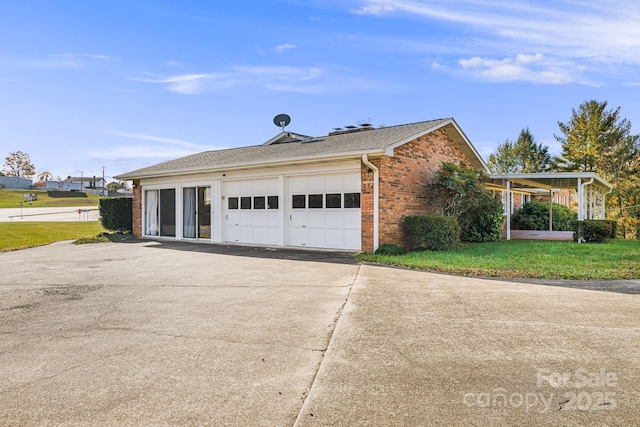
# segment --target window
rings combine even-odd
[[[341,208],[342,206],[342,195],[338,193],[339,194],[326,194],[326,202],[325,204],[326,208]]]
[[[229,197],[228,200],[228,209],[233,210],[239,209],[238,208],[239,206],[238,201],[238,197]]]
[[[266,208],[265,203],[265,197],[263,196],[255,196],[253,200],[254,205],[254,209],[264,209]]]
[[[251,209],[251,197],[241,197],[240,200],[240,208],[244,210]]]
[[[359,208],[361,207],[360,200],[360,193],[345,193],[344,196],[344,207],[347,208]]]
[[[278,203],[279,203],[279,199],[278,196],[268,196],[267,199],[267,209],[277,209],[279,208]]]
[[[292,208],[297,209],[302,209],[306,208],[306,196],[304,195],[293,195],[292,198]]]
[[[316,209],[320,208],[320,210],[323,206],[323,195],[321,194],[310,194],[309,197],[309,208],[312,209]]]

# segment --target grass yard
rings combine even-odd
[[[98,206],[101,196],[93,194],[89,194],[74,192],[56,192],[50,193],[44,190],[16,190],[0,189],[0,208],[20,208],[20,202],[24,200],[24,194],[36,194],[38,200],[31,202],[23,202],[23,208],[38,207],[65,207],[88,206]]]
[[[68,240],[73,240],[95,236],[105,231],[100,222],[46,222],[0,223],[0,252],[11,250],[21,249],[49,244],[57,241]]]
[[[386,256],[371,254],[362,254],[358,257],[364,261],[459,275],[516,278],[576,279],[587,280],[640,279],[640,241],[624,240],[613,240],[604,244],[595,244],[564,242],[524,241],[505,241],[485,243],[467,244],[457,250],[437,252],[412,252],[404,255]]]

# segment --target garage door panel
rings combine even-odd
[[[307,182],[306,178],[300,177],[293,177],[289,179],[289,186],[291,194],[304,194],[308,192],[307,186]]]
[[[343,190],[346,193],[357,192],[361,192],[361,178],[360,174],[350,174],[348,175],[343,175],[344,179],[343,184],[344,185]]]
[[[345,229],[343,232],[345,249],[357,250],[361,250],[361,233],[360,229],[354,230]]]
[[[326,247],[325,240],[325,229],[308,229],[308,246],[313,247],[317,247],[321,248]]]
[[[325,216],[324,212],[318,211],[310,211],[308,214],[308,227],[319,228],[324,228],[325,226]]]
[[[337,211],[331,210],[326,213],[326,227],[330,229],[340,229],[344,228],[344,222],[343,218],[344,216],[342,211],[338,210]]]
[[[279,228],[281,223],[281,217],[279,212],[277,211],[267,211],[266,215],[267,217],[266,223],[267,227],[275,228]]]
[[[343,214],[344,224],[344,228],[351,229],[356,229],[361,230],[361,213],[360,209],[346,209]]]
[[[226,191],[229,194],[236,196],[240,194],[241,190],[241,183],[237,181],[233,181],[225,183]]]
[[[326,247],[343,247],[344,239],[343,231],[339,229],[326,229]]]
[[[325,191],[330,193],[331,192],[341,192],[343,189],[343,175],[331,175],[326,177],[325,183],[326,183],[325,187]]]
[[[307,228],[292,228],[290,235],[290,244],[294,246],[306,246],[307,240]]]
[[[249,243],[253,243],[254,239],[253,238],[253,227],[249,226],[240,226],[240,242]]]
[[[308,178],[308,192],[311,193],[321,193],[324,191],[325,187],[325,177],[323,176],[312,176]]]
[[[267,243],[267,228],[253,227],[253,242],[251,243]]]

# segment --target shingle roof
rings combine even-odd
[[[251,165],[286,163],[316,159],[338,157],[352,154],[354,157],[365,153],[380,153],[390,147],[397,145],[441,127],[454,119],[439,119],[434,120],[350,133],[312,138],[308,140],[267,145],[260,145],[204,152],[157,164],[120,175],[117,179],[131,179],[191,172],[214,170]]]

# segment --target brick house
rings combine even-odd
[[[122,174],[117,179],[133,181],[134,202],[133,235],[144,237],[295,247],[323,248],[372,252],[382,243],[404,244],[400,223],[405,215],[435,213],[434,197],[428,189],[435,173],[444,161],[468,165],[488,173],[485,163],[453,118],[449,118],[375,129],[367,126],[344,131],[333,132],[326,136],[311,137],[283,131],[262,145],[204,152]]]

